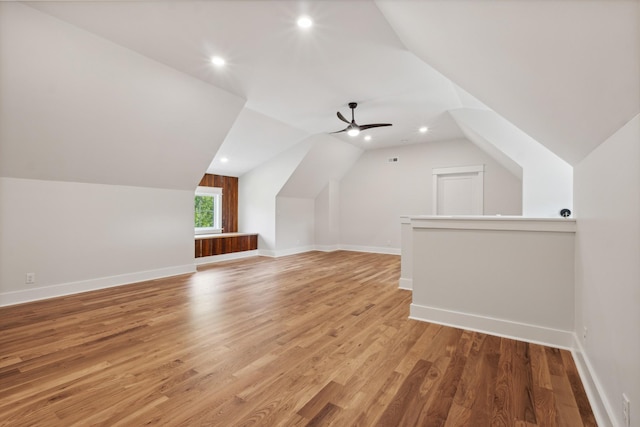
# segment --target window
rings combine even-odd
[[[214,187],[197,187],[195,194],[194,211],[194,224],[195,234],[222,233],[221,211],[222,199],[222,189]]]

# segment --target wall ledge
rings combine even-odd
[[[195,240],[209,239],[216,238],[223,238],[232,237],[249,236],[258,235],[258,233],[248,233],[234,232],[230,232],[228,233],[216,233],[202,234],[198,234],[194,235]]]
[[[411,218],[412,229],[455,229],[478,230],[521,231],[533,231],[562,232],[575,233],[576,229],[576,223],[575,219],[569,218],[537,218],[514,216],[416,216]]]

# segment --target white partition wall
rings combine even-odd
[[[412,231],[411,218],[408,216],[401,216],[401,276],[399,280],[399,288],[410,290],[412,289],[413,263],[413,248]]]
[[[519,217],[429,217],[412,217],[413,261],[413,302],[410,309],[412,318],[567,348],[572,347],[574,324],[574,272],[573,268],[575,221],[567,219],[535,219]]]

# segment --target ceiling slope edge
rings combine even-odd
[[[490,110],[481,110],[466,108],[462,108],[449,112],[462,129],[467,131],[472,142],[487,146],[492,146],[488,152],[491,156],[491,151],[498,151],[517,164],[522,168],[523,194],[523,215],[534,217],[551,217],[558,216],[559,211],[564,208],[572,209],[573,199],[573,167],[551,151],[495,112]]]
[[[310,138],[312,146],[298,165],[278,194],[278,196],[285,197],[308,198],[315,199],[320,192],[327,186],[330,181],[340,181],[344,175],[348,172],[365,150],[326,134],[319,134]]]
[[[515,176],[522,180],[523,174],[522,166],[494,144],[483,137],[476,132],[461,119],[454,117],[454,119],[467,139],[477,146],[481,150],[486,153]]]

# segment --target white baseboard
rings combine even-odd
[[[261,256],[272,257],[276,257],[276,251],[263,249],[258,249],[258,255]]]
[[[271,250],[259,249],[258,251],[259,255],[263,256],[272,257],[276,257],[274,258],[304,253],[316,250],[314,246],[301,246],[303,247],[287,248],[289,249]]]
[[[312,246],[307,246],[292,248],[281,250],[275,250],[259,249],[259,255],[270,257],[279,257],[303,253],[311,251],[316,251],[331,252],[340,250],[360,252],[377,253],[381,254],[400,255],[400,248],[380,247],[363,246],[353,245],[314,245]]]
[[[340,245],[340,250],[374,253],[396,255],[400,255],[400,248],[384,247],[361,246],[359,245]]]
[[[325,252],[333,252],[341,249],[339,245],[315,245],[314,248],[315,250]]]
[[[106,277],[74,282],[10,292],[0,293],[0,306],[6,306],[69,295],[145,281],[196,272],[195,264],[185,264],[187,265],[176,266]]]
[[[410,307],[410,318],[418,320],[450,326],[528,342],[571,350],[573,345],[573,332],[493,318],[419,305],[412,303]]]
[[[399,288],[402,289],[408,290],[412,290],[413,279],[404,278],[400,278],[399,281]]]
[[[577,335],[573,333],[574,343],[572,352],[573,358],[575,362],[581,379],[587,395],[598,426],[605,427],[613,426],[615,418],[611,404],[606,398],[600,382],[597,377]]]
[[[195,265],[202,265],[224,261],[231,260],[240,259],[249,257],[258,256],[260,252],[257,250],[251,250],[247,251],[244,251],[218,255],[203,257],[195,258]]]

